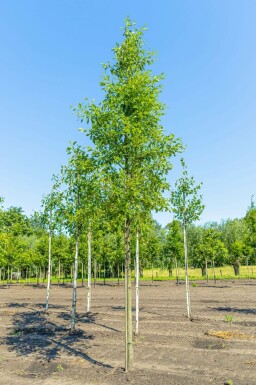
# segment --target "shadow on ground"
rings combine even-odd
[[[36,355],[36,356],[49,361],[53,360],[61,356],[61,354],[66,354],[81,357],[92,364],[107,368],[110,368],[111,366],[94,359],[87,353],[90,348],[89,341],[94,340],[94,335],[85,333],[83,330],[77,328],[73,333],[70,333],[70,329],[67,325],[67,321],[63,323],[63,317],[53,319],[50,311],[33,309],[28,306],[26,311],[18,311],[25,308],[27,304],[10,303],[8,308],[17,308],[17,313],[13,314],[12,321],[13,327],[8,336],[4,338],[9,350],[15,352],[20,356]],[[91,322],[95,322],[94,316],[91,316]],[[87,319],[90,323],[90,314],[88,314]],[[69,320],[71,315],[67,315]],[[57,322],[61,319],[61,323]]]

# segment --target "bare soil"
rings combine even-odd
[[[184,283],[176,287],[175,282],[142,282],[140,290],[140,335],[134,339],[134,369],[128,373],[124,372],[124,286],[100,284],[93,288],[92,297],[92,313],[86,313],[86,287],[78,287],[77,320],[76,333],[69,335],[72,288],[53,286],[51,290],[49,312],[44,312],[45,287],[12,285],[11,289],[0,285],[0,384],[37,385],[90,385],[94,384],[107,385],[123,384],[182,385],[224,384],[228,380],[232,380],[235,385],[256,385],[256,304],[256,280],[238,280],[234,281],[218,281],[216,285],[212,283],[199,282],[197,287],[191,287],[192,322],[185,317],[185,290]],[[231,315],[234,319],[231,325],[225,321],[225,315]]]

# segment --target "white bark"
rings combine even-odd
[[[87,312],[89,312],[91,307],[91,233],[89,230],[88,235],[88,273],[87,290]]]
[[[75,327],[75,319],[76,311],[77,293],[77,280],[78,262],[78,236],[76,239],[75,257],[74,261],[73,278],[73,290],[72,305],[71,324],[71,332],[73,332]]]
[[[135,283],[136,301],[136,306],[135,325],[135,334],[138,335],[139,333],[139,232],[137,227],[136,229],[136,253],[135,264],[135,268],[136,274],[135,272],[136,279]]]
[[[190,299],[189,280],[188,268],[188,264],[187,245],[187,240],[186,227],[186,223],[184,223],[183,231],[184,233],[184,249],[185,267],[186,285],[186,297],[187,315],[190,320],[191,318],[191,314]]]
[[[48,310],[49,302],[50,289],[51,279],[51,243],[52,239],[50,231],[49,233],[48,248],[48,271],[47,282],[46,299],[46,305],[45,309]]]

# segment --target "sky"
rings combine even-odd
[[[98,102],[103,98],[99,85],[102,69],[101,64],[112,60],[114,43],[122,41],[122,26],[127,15],[139,26],[148,26],[144,36],[145,48],[158,51],[157,60],[152,69],[156,73],[165,73],[161,99],[168,107],[163,123],[167,134],[173,132],[187,146],[183,156],[188,166],[188,171],[197,181],[203,183],[202,192],[205,209],[200,223],[244,216],[249,205],[252,195],[256,193],[256,48],[256,0],[248,0],[96,0],[92,1],[82,0],[0,0],[0,155],[1,159],[0,176],[0,196],[5,197],[5,207],[20,206],[28,216],[40,208],[42,195],[50,192],[52,175],[58,173],[61,165],[67,162],[66,148],[69,142],[76,140],[82,145],[88,144],[85,134],[79,132],[80,123],[71,109],[87,97]],[[169,177],[172,186],[181,173],[178,160],[174,158],[174,168]],[[172,220],[172,213],[159,213],[154,216],[163,226]]]

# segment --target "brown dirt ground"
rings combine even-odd
[[[216,284],[199,282],[197,287],[191,287],[191,298],[193,321],[189,321],[185,316],[185,292],[184,283],[177,287],[174,282],[142,282],[140,290],[140,335],[134,339],[134,369],[128,373],[124,373],[124,287],[115,285],[97,285],[92,291],[92,311],[89,315],[85,313],[86,295],[86,288],[79,287],[78,292],[77,319],[77,332],[73,335],[69,335],[71,298],[72,288],[53,286],[50,295],[50,307],[48,313],[44,312],[45,287],[22,286],[0,287],[0,384],[37,385],[90,385],[94,384],[107,385],[123,384],[182,385],[224,384],[228,380],[232,380],[235,385],[256,385],[256,341],[255,337],[256,315],[256,280],[221,281]],[[234,331],[234,338],[220,339],[208,331]],[[225,315],[233,315],[233,322],[231,326],[225,320]]]

